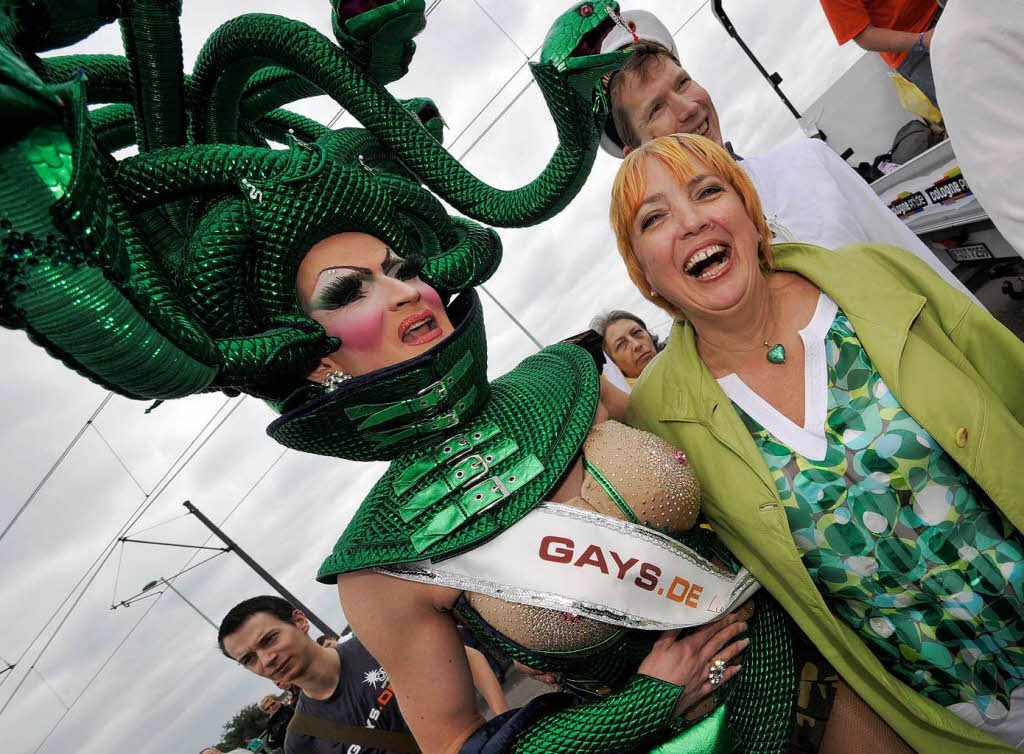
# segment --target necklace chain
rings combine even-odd
[[[770,347],[768,336],[772,334],[775,325],[774,304],[774,296],[769,288],[769,325],[771,329],[766,334],[766,336],[762,343],[752,348],[736,349],[723,347],[709,340],[705,337],[698,335],[704,342],[722,351],[737,353],[748,353]]]

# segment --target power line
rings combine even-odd
[[[529,64],[529,58],[521,64],[488,101],[474,116],[450,143],[449,148],[454,146],[487,109],[516,77],[521,70]]]
[[[199,445],[186,457],[190,450],[226,406],[231,403],[231,399],[226,399],[210,419],[171,465],[156,485],[154,495],[145,495],[139,505],[100,553],[18,658],[17,665],[23,659],[83,583],[87,582],[31,664],[29,670],[41,659],[101,571],[103,566],[115,550],[118,539],[139,520],[209,440],[223,425],[244,401],[244,397],[236,401]],[[0,708],[0,716],[5,711],[16,694],[28,677],[28,670],[17,683],[14,690]],[[0,685],[7,680],[5,676]]]
[[[531,78],[527,83],[516,95],[502,110],[498,115],[477,137],[472,143],[457,159],[460,163],[491,130],[498,122],[530,87],[535,83],[535,79]]]
[[[39,751],[45,743],[75,705],[82,697],[108,665],[111,660],[132,635],[158,602],[163,593],[161,592],[138,620],[121,640],[103,663],[88,681],[81,691],[58,719],[35,749],[34,753]]]
[[[57,699],[66,710],[70,708],[58,692],[54,688],[38,668],[34,668],[32,669],[50,691]]]
[[[473,0],[474,4],[480,9],[516,48],[527,60],[531,57],[523,50],[515,40],[504,28],[477,0]]]
[[[116,599],[118,583],[124,557],[124,550],[125,550],[123,537],[120,542],[120,554],[117,569],[115,575],[114,583],[111,601],[111,606],[113,607]]]
[[[138,479],[128,466],[124,460],[117,452],[99,429],[95,423],[90,422],[89,425],[115,458],[120,466],[134,483],[140,492],[145,495],[149,494]]]
[[[190,514],[187,512],[161,522],[129,533],[128,536],[132,536],[140,534],[165,525],[189,516]]]
[[[672,33],[672,37],[675,37],[686,25],[690,23],[697,14],[705,7],[709,4],[710,0],[704,0],[704,2],[694,10],[688,18]]]
[[[223,549],[199,562],[186,568],[180,570],[171,576],[166,578],[165,581],[172,581],[183,574],[195,569],[220,556],[231,551],[227,549]],[[151,594],[151,590],[143,590],[132,596],[127,598],[112,606],[111,609],[115,609],[120,606],[127,606]]]
[[[51,465],[40,481],[29,495],[15,514],[0,533],[0,542],[4,538],[17,521],[62,463],[84,434],[90,425],[113,397],[113,392],[108,392],[104,398],[58,457]]]
[[[38,752],[45,742],[61,723],[70,711],[84,695],[91,685],[120,649],[131,634],[141,623],[153,608],[164,592],[160,592],[154,601],[139,620],[111,653],[75,699],[57,721],[34,751]],[[275,459],[220,522],[220,527],[224,524],[278,464],[288,452],[286,448]],[[196,568],[225,553],[226,551],[219,552],[193,565],[189,565],[199,552],[198,548],[190,557],[183,568],[174,575],[163,581],[168,582],[191,570]],[[127,606],[145,597],[143,592],[121,603]],[[203,544],[213,538],[212,533]],[[0,709],[1,714],[4,709]]]

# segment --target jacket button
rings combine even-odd
[[[955,437],[955,443],[960,449],[967,446],[969,434],[967,428],[962,427],[957,430]]]

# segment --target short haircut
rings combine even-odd
[[[771,243],[772,234],[769,228],[756,190],[750,178],[726,150],[709,139],[693,134],[674,134],[654,139],[636,148],[625,157],[614,180],[610,208],[610,219],[617,241],[617,246],[631,280],[645,298],[678,320],[685,319],[684,313],[673,304],[652,291],[632,245],[630,232],[636,213],[645,196],[647,184],[646,162],[650,159],[658,160],[684,185],[698,175],[693,160],[699,160],[728,183],[740,196],[744,206],[759,235],[758,255],[763,269],[774,269],[774,260]]]
[[[628,146],[634,148],[640,146],[640,139],[633,128],[629,112],[619,104],[616,92],[628,75],[636,75],[642,85],[646,83],[653,70],[661,66],[665,60],[670,60],[678,66],[679,62],[671,52],[658,43],[646,41],[640,41],[625,48],[633,51],[620,70],[611,76],[608,85],[608,96],[611,106],[611,123],[615,133],[608,133],[612,139],[620,141],[620,146]]]
[[[286,600],[278,596],[272,595],[264,595],[247,599],[234,606],[226,615],[220,625],[218,633],[218,644],[223,654],[231,659],[224,646],[224,639],[238,630],[247,619],[258,613],[267,613],[287,623],[295,623],[294,613],[296,608]]]
[[[591,321],[590,328],[602,337],[602,345],[608,354],[608,349],[605,340],[605,334],[608,327],[615,322],[622,320],[629,320],[634,322],[646,331],[654,344],[656,351],[662,350],[664,346],[656,335],[652,333],[643,320],[638,316],[625,310],[620,310],[616,309],[604,313],[596,317]]]

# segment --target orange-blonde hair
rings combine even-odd
[[[645,298],[677,319],[686,319],[679,307],[652,291],[631,242],[630,230],[647,190],[647,159],[656,159],[666,167],[681,185],[685,185],[698,175],[693,160],[698,160],[724,180],[739,194],[747,214],[754,224],[759,236],[758,255],[762,268],[768,270],[773,269],[774,259],[770,240],[772,236],[754,185],[727,150],[707,138],[693,134],[674,134],[656,138],[632,150],[623,161],[613,182],[610,210],[610,221],[617,240],[617,246],[631,280]]]

